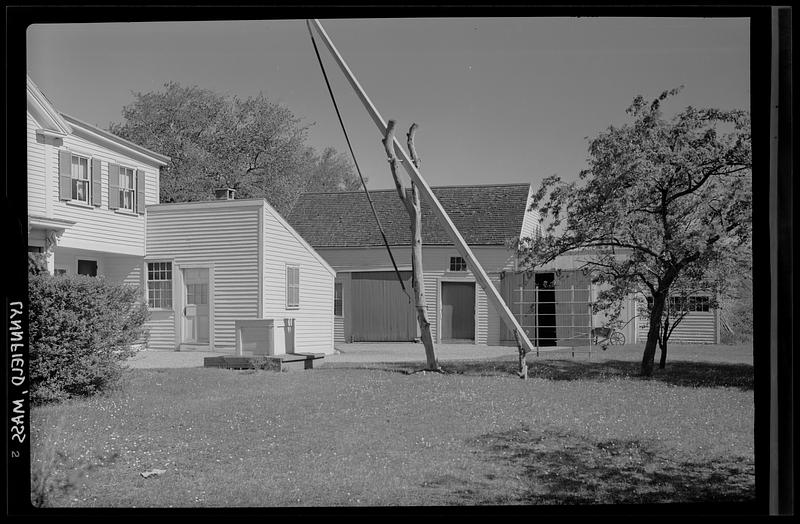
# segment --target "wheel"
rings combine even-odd
[[[614,332],[610,337],[610,343],[614,345],[624,345],[625,343],[625,337],[623,333],[619,332]]]

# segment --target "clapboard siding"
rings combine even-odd
[[[124,257],[110,256],[104,258],[104,269],[103,274],[110,280],[114,282],[121,283],[131,286],[143,288],[143,282],[142,278],[143,272],[143,258],[139,257]]]
[[[320,352],[328,354],[333,353],[334,329],[333,301],[335,272],[325,265],[311,247],[301,241],[299,236],[275,211],[265,204],[262,210],[263,273],[262,317],[278,319],[295,318],[295,352]],[[299,307],[295,309],[286,308],[286,269],[288,265],[300,267]]]
[[[674,343],[711,344],[718,343],[716,312],[712,311],[706,312],[688,312],[671,334],[669,342]],[[638,342],[646,342],[649,323],[648,319],[644,318],[640,318],[638,328]]]
[[[343,317],[338,317],[334,316],[334,342],[346,342],[345,336],[344,319]]]
[[[39,139],[37,139],[36,131],[40,126],[29,112],[27,115],[27,189],[28,213],[32,215],[46,216],[47,212],[46,206],[47,192],[46,178],[47,174],[46,169],[46,150],[48,146]]]
[[[520,236],[523,238],[529,237],[533,238],[535,233],[540,227],[539,222],[540,214],[535,210],[531,209],[531,205],[533,201],[533,186],[531,186],[529,190],[526,207],[523,219]]]
[[[143,256],[145,251],[145,216],[139,214],[116,211],[109,208],[108,163],[114,163],[141,170],[145,173],[145,203],[149,205],[158,203],[158,168],[120,154],[76,135],[69,135],[63,139],[61,147],[48,147],[46,151],[50,181],[50,200],[52,204],[52,218],[75,221],[77,223],[66,231],[59,242],[60,246],[74,248]],[[59,199],[58,171],[58,150],[65,150],[101,160],[101,191],[102,195],[100,207],[80,207]]]
[[[146,326],[148,334],[148,341],[147,348],[154,350],[167,350],[172,351],[177,349],[179,344],[177,343],[175,335],[175,313],[171,310],[151,310],[149,316]]]
[[[234,320],[244,318],[258,318],[258,297],[259,251],[258,234],[260,205],[230,206],[186,206],[162,205],[148,207],[146,247],[148,260],[160,259],[173,261],[173,302],[179,307],[183,293],[180,272],[186,266],[208,264],[213,266],[209,273],[212,286],[210,292],[213,322],[213,343],[216,350],[233,352],[235,343]],[[168,319],[160,318],[151,325],[151,348],[173,349],[175,345],[174,318],[170,330]]]

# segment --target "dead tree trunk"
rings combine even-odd
[[[399,198],[403,203],[410,218],[412,237],[412,285],[414,293],[414,302],[421,334],[421,340],[425,349],[428,370],[440,370],[436,356],[427,313],[427,307],[423,290],[424,282],[423,278],[420,198],[412,181],[411,186],[411,195],[407,194],[404,186],[397,175],[397,159],[393,149],[395,121],[390,120],[387,125],[387,130],[383,142]],[[413,123],[407,135],[409,151],[415,165],[419,170],[419,161],[414,146],[414,135],[418,126]]]

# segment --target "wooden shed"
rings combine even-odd
[[[230,353],[236,352],[237,332],[246,352],[277,354],[297,352],[333,353],[333,295],[335,272],[264,199],[233,199],[224,197],[214,201],[151,205],[147,207],[145,272],[147,296],[150,312],[148,345],[151,349],[174,350],[205,350]]]

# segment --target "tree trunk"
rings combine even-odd
[[[640,372],[642,376],[648,377],[652,376],[656,346],[659,341],[661,329],[661,318],[663,313],[666,300],[666,293],[661,292],[653,294],[653,307],[650,314],[648,334],[645,346]]]
[[[413,216],[411,216],[412,242],[412,284],[418,323],[420,327],[421,339],[425,349],[427,368],[433,370],[439,369],[432,338],[430,324],[427,315],[427,306],[423,291],[424,287],[422,260],[421,221],[421,216],[419,196],[412,182],[411,192]]]
[[[397,159],[394,152],[394,133],[395,121],[389,119],[383,142],[398,195],[405,207],[410,218],[412,237],[412,286],[414,293],[414,300],[418,323],[420,327],[420,337],[425,349],[428,370],[440,370],[436,356],[427,313],[427,307],[423,290],[424,285],[422,261],[421,220],[421,209],[419,196],[412,181],[411,186],[411,196],[407,195],[404,187],[397,174]],[[419,162],[414,145],[414,136],[417,126],[413,123],[407,136],[409,149],[412,159],[416,167],[419,168]]]
[[[664,321],[663,334],[659,343],[660,348],[661,352],[660,358],[659,369],[665,369],[667,354],[667,346],[669,334],[669,317]]]

